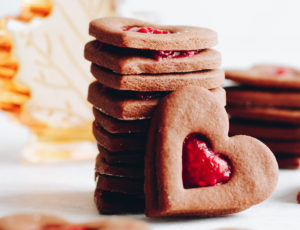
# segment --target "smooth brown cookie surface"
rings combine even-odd
[[[257,106],[266,106],[286,108],[300,108],[300,91],[284,90],[277,90],[263,89],[244,87],[227,87],[226,89],[227,101],[228,105],[239,105],[252,106],[250,105]]]
[[[170,94],[162,100],[154,115],[150,128],[145,159],[145,181],[146,215],[150,217],[173,216],[215,216],[238,212],[263,201],[272,193],[276,185],[278,177],[278,166],[272,152],[262,142],[247,136],[240,136],[228,137],[229,121],[225,110],[207,89],[196,87],[185,87]],[[183,164],[182,159],[183,155],[182,151],[185,138],[192,133],[199,133],[211,141],[212,151],[220,153],[227,157],[234,169],[233,174],[227,182],[222,185],[184,189],[182,176]]]
[[[273,122],[279,122],[293,124],[299,125],[300,123],[300,110],[286,109],[267,107],[243,107],[227,106],[226,109],[228,113],[231,117],[244,119],[244,118],[262,121]]]
[[[130,18],[112,17],[96,19],[90,22],[89,30],[89,34],[104,43],[110,44],[115,46],[128,47],[140,49],[165,50],[189,50],[209,48],[215,46],[217,43],[217,33],[211,30],[205,28],[186,26],[163,26],[149,23],[135,19]],[[127,31],[126,30],[132,27],[149,27],[161,30],[170,31],[170,34],[150,34]]]
[[[92,41],[87,43],[85,47],[84,54],[85,58],[93,63],[111,70],[116,73],[125,74],[137,74],[148,73],[155,74],[184,72],[188,72],[219,68],[221,64],[221,56],[219,52],[215,50],[211,49],[207,49],[203,50],[199,53],[192,56],[187,57],[173,58],[168,58],[159,62],[154,59],[143,54],[141,55],[138,51],[124,48],[119,48],[109,49],[104,47],[100,45],[98,41]]]
[[[126,92],[113,90],[102,86],[99,82],[94,82],[89,86],[88,97],[88,101],[95,107],[103,113],[115,118],[123,120],[130,120],[147,119],[151,117],[157,105],[162,97],[166,95],[166,92],[152,92],[149,98],[146,94],[145,99],[138,99],[133,91],[128,91]],[[211,92],[219,99],[217,99],[224,107],[226,104],[226,91],[222,88],[217,88],[215,89],[211,89]]]
[[[270,65],[258,65],[246,70],[226,70],[225,73],[227,79],[233,80],[242,84],[258,86],[259,87],[268,87],[272,88],[274,87],[284,89],[282,88],[291,89],[300,89],[300,71],[296,69],[290,67]]]
[[[183,86],[194,85],[210,89],[220,87],[224,82],[225,76],[224,71],[220,70],[212,70],[183,73],[159,74],[152,75],[148,74],[129,75],[125,75],[117,74],[109,70],[96,65],[97,64],[91,64],[91,72],[98,82],[108,87],[120,90],[147,91],[173,91]]]

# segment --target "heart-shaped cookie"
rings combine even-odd
[[[189,26],[164,26],[152,24],[142,21],[130,18],[110,17],[105,18],[101,18],[91,21],[89,28],[89,34],[97,39],[98,41],[116,46],[140,49],[161,50],[192,50],[210,48],[217,44],[217,33],[209,29]]]
[[[176,90],[162,100],[155,113],[150,127],[145,160],[145,181],[146,215],[150,217],[173,216],[212,216],[223,215],[241,211],[266,199],[272,192],[277,184],[278,176],[278,166],[274,156],[267,146],[254,138],[246,136],[241,136],[228,137],[229,122],[227,114],[224,108],[207,89],[191,86]],[[197,167],[201,169],[197,171]]]
[[[128,218],[114,217],[108,218],[104,218],[98,221],[86,223],[70,223],[63,219],[53,216],[44,215],[40,214],[19,214],[0,218],[0,229],[3,230],[65,230],[125,230],[149,230],[146,224],[140,221],[133,220]]]

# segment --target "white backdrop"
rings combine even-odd
[[[279,64],[292,65],[300,68],[300,1],[296,0],[254,0],[250,1],[230,0],[154,0],[148,1],[136,0],[119,1],[123,3],[119,9],[120,14],[131,17],[147,18],[151,21],[167,24],[182,24],[208,27],[217,31],[219,35],[219,45],[217,48],[223,53],[223,67],[247,67],[256,63],[275,63]]]

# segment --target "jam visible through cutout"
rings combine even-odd
[[[97,42],[97,48],[105,50],[105,51],[114,52],[125,55],[136,55],[148,57],[156,60],[157,61],[161,61],[166,59],[190,57],[200,53],[204,49],[194,50],[173,51],[169,50],[144,50],[129,48],[122,47],[118,47],[103,43],[99,42]]]
[[[129,31],[142,33],[159,34],[169,34],[172,32],[165,30],[161,30],[150,27],[144,27],[132,26],[134,27],[129,27],[123,30],[125,31]]]
[[[230,179],[231,173],[231,166],[228,159],[224,156],[220,154],[214,153],[211,147],[208,139],[201,135],[196,133],[192,133],[186,137],[183,143],[182,155],[183,167],[183,172],[182,172],[184,188],[191,188],[211,186],[217,185],[225,183]]]

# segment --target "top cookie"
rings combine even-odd
[[[211,48],[217,44],[217,33],[209,29],[197,27],[185,26],[164,26],[147,23],[136,19],[116,17],[107,17],[105,18],[96,19],[90,22],[89,30],[89,34],[95,37],[98,41],[116,46],[140,49],[163,50],[190,50]]]
[[[248,85],[252,85],[262,87],[270,87],[283,88],[296,89],[300,89],[300,71],[289,67],[278,66],[272,65],[258,65],[246,70],[226,70],[226,78],[236,81],[240,83]]]

